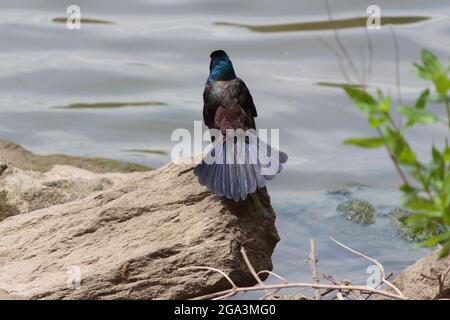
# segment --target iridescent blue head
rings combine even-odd
[[[218,50],[211,53],[210,58],[211,56],[210,69],[210,74],[207,81],[228,80],[232,80],[236,78],[236,75],[231,61],[225,51],[221,50]]]

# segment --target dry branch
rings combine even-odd
[[[319,277],[317,269],[317,260],[315,252],[315,243],[314,239],[310,239],[310,252],[309,261],[311,266],[312,278],[314,284],[319,284]],[[321,296],[321,292],[317,287],[315,290],[315,298],[320,301]]]
[[[359,300],[363,298],[361,294],[374,295],[381,295],[392,299],[405,300],[404,295],[394,286],[389,282],[385,276],[384,268],[377,260],[356,251],[331,238],[335,243],[356,254],[369,260],[379,267],[382,277],[382,282],[394,289],[395,293],[367,286],[359,285],[354,285],[347,281],[340,282],[327,275],[328,280],[332,279],[332,284],[319,284],[319,274],[317,270],[317,260],[315,252],[315,241],[311,239],[311,247],[309,259],[313,277],[313,283],[290,283],[283,277],[271,271],[265,270],[257,272],[251,264],[249,260],[244,247],[241,247],[241,253],[250,272],[256,280],[259,285],[250,287],[238,287],[226,273],[216,268],[199,266],[186,267],[178,270],[203,270],[217,272],[227,279],[230,284],[231,288],[226,290],[193,298],[194,300],[219,299],[225,299],[244,292],[265,291],[265,295],[260,299],[271,299],[297,297],[312,300],[320,299],[335,291],[337,295],[333,298],[343,299],[352,297]],[[314,289],[314,296],[310,297],[301,294],[282,296],[275,296],[275,294],[281,290],[291,288],[299,288],[303,290]],[[267,273],[284,282],[280,284],[264,284],[259,275],[262,273]],[[447,275],[450,271],[449,269],[445,274]]]
[[[376,265],[379,269],[381,273],[382,278],[381,281],[393,289],[398,295],[403,297],[403,295],[399,289],[386,279],[384,268],[380,262],[379,262],[375,259],[367,256],[343,244],[331,237],[330,238],[330,239],[340,246],[355,254],[364,258],[370,261]]]

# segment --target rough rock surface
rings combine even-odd
[[[23,213],[49,207],[53,205],[65,203],[83,198],[93,193],[106,190],[116,185],[120,185],[140,174],[134,173],[124,174],[116,173],[98,174],[85,170],[69,166],[62,166],[56,165],[46,172],[26,171],[9,166],[0,178],[0,205],[6,201],[7,205],[15,208],[15,213]],[[2,220],[0,213],[0,221]]]
[[[435,277],[444,273],[445,270],[450,267],[450,256],[443,259],[438,260],[438,250],[420,259],[400,273],[395,279],[393,283],[398,287],[407,298],[412,299],[418,299],[422,300],[427,299],[446,298],[450,298],[450,273],[446,278],[444,285],[444,291],[439,296],[439,290],[438,281],[430,279],[424,276]]]
[[[11,216],[0,222],[0,287],[13,296],[20,296],[33,299],[179,299],[193,297],[229,288],[229,283],[216,273],[202,270],[179,270],[183,267],[196,266],[208,266],[224,270],[240,285],[254,285],[255,281],[247,269],[239,251],[242,244],[246,247],[250,260],[257,271],[272,268],[271,255],[279,238],[274,225],[275,217],[267,194],[264,189],[250,196],[247,201],[237,203],[219,198],[199,185],[192,171],[192,166],[169,164],[157,170],[130,176],[117,185],[105,191],[97,191],[82,199],[22,214]],[[31,173],[22,173],[37,185],[41,185],[50,180],[51,172],[33,178]],[[81,279],[80,287],[76,287],[78,271]]]
[[[26,300],[26,298],[22,296],[11,294],[7,291],[3,289],[0,289],[0,300]]]
[[[15,167],[24,170],[30,170],[42,172],[48,171],[55,165],[68,165],[98,173],[119,172],[129,172],[146,171],[151,170],[151,168],[138,164],[130,163],[104,158],[93,158],[72,156],[56,154],[50,155],[37,155],[10,141],[0,139],[0,172],[1,170],[1,164],[11,164]]]
[[[0,161],[0,177],[3,173],[8,167],[7,163],[3,161]]]

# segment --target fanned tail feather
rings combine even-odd
[[[268,180],[272,180],[282,169],[282,164],[287,162],[288,158],[286,154],[271,147],[258,139],[258,144],[243,144],[245,154],[243,163],[226,163],[227,155],[227,150],[225,146],[216,146],[210,153],[216,158],[215,162],[210,164],[205,162],[205,160],[194,169],[194,173],[198,176],[200,184],[207,187],[211,191],[215,192],[219,196],[235,200],[233,201],[245,200],[249,194],[254,193],[256,189],[265,187]],[[237,146],[235,143],[233,151],[235,156],[234,160],[238,158]],[[274,159],[271,156],[273,152],[278,152],[279,156]]]

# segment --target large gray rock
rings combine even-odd
[[[26,298],[21,296],[11,294],[7,291],[3,289],[0,289],[0,300],[26,300]]]
[[[408,299],[417,299],[421,300],[428,299],[450,298],[450,274],[445,278],[444,287],[444,291],[440,293],[437,280],[430,279],[430,277],[435,278],[436,276],[444,274],[444,273],[450,265],[450,256],[442,259],[438,259],[438,250],[420,259],[400,273],[393,282]]]
[[[16,208],[16,213],[24,213],[52,206],[52,205],[61,204],[84,198],[89,195],[101,191],[105,191],[115,186],[125,183],[134,177],[138,177],[141,173],[96,173],[82,169],[70,166],[55,165],[49,171],[43,172],[23,170],[10,166],[3,174],[0,178],[0,192],[6,195],[6,201],[9,206]],[[0,203],[2,203],[2,197],[0,194]]]
[[[237,203],[219,198],[199,185],[190,165],[179,165],[169,164],[157,170],[128,175],[118,184],[105,191],[94,190],[82,199],[8,217],[0,223],[0,287],[13,295],[34,299],[176,299],[193,297],[229,288],[229,284],[219,275],[213,272],[197,270],[179,270],[189,266],[210,266],[226,271],[238,285],[254,285],[255,281],[247,269],[239,251],[242,244],[246,247],[250,259],[256,270],[272,269],[271,255],[279,238],[274,225],[275,215],[265,189],[251,195],[247,201]],[[38,176],[37,186],[47,180],[49,176]],[[79,274],[81,280],[79,288],[76,284]],[[67,177],[67,182],[70,186],[71,177]]]

